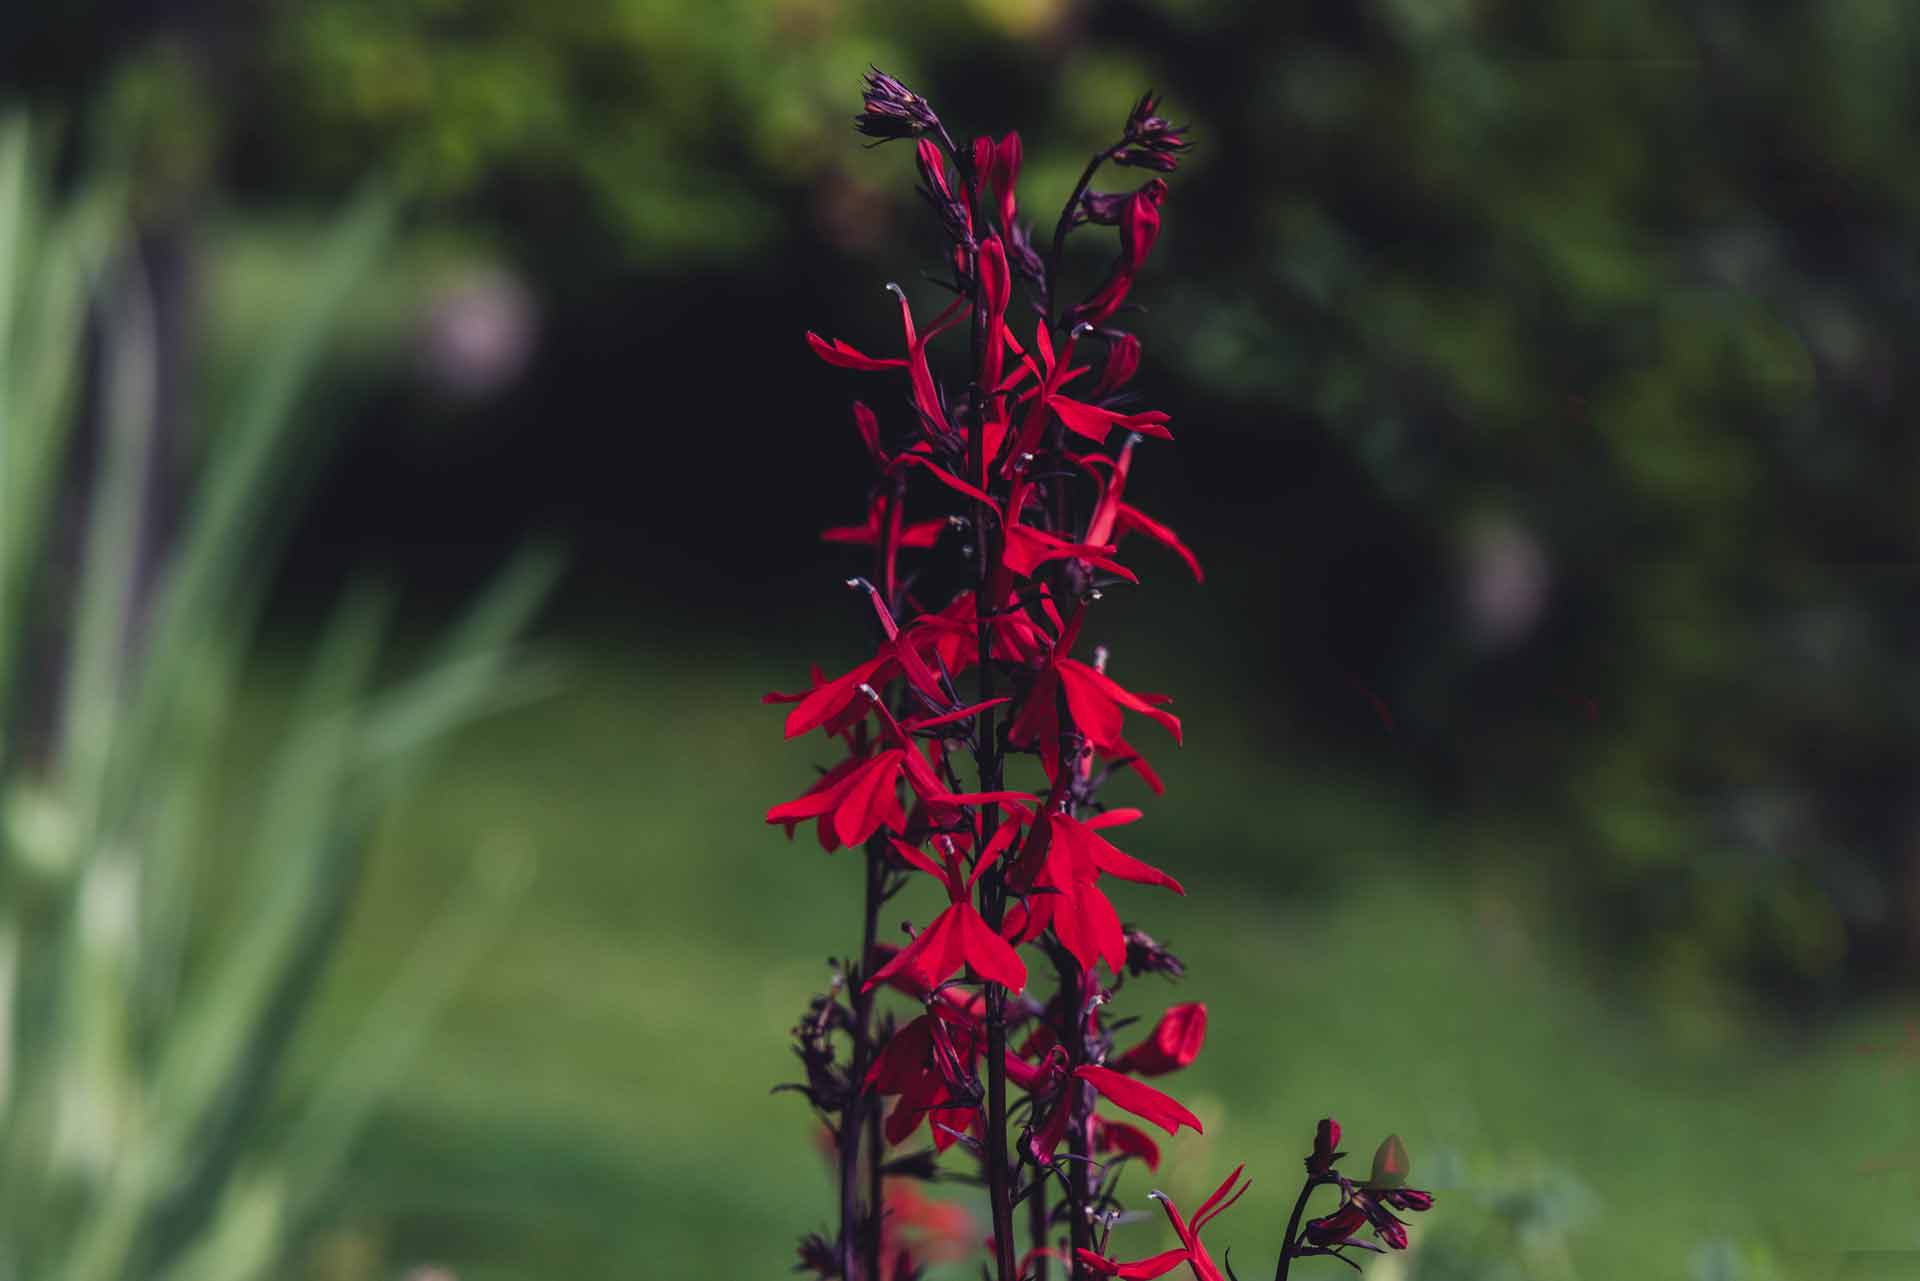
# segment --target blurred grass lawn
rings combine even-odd
[[[1118,1004],[1149,1018],[1173,998],[1207,1001],[1212,1035],[1199,1063],[1171,1084],[1207,1125],[1171,1143],[1159,1178],[1137,1168],[1123,1184],[1138,1207],[1151,1186],[1194,1199],[1243,1159],[1257,1186],[1209,1235],[1252,1278],[1271,1260],[1315,1119],[1337,1115],[1359,1167],[1386,1131],[1400,1131],[1438,1208],[1415,1223],[1413,1258],[1370,1263],[1370,1276],[1801,1276],[1800,1251],[1831,1264],[1835,1250],[1920,1247],[1917,1187],[1906,1172],[1858,1173],[1863,1163],[1920,1146],[1915,1075],[1858,1050],[1901,1038],[1897,1011],[1809,1035],[1767,1022],[1675,1019],[1602,994],[1527,908],[1524,886],[1418,870],[1467,838],[1418,823],[1391,798],[1261,757],[1224,698],[1187,703],[1189,747],[1157,751],[1171,788],[1126,844],[1184,879],[1187,900],[1122,887],[1120,905],[1188,961],[1183,984],[1132,983]],[[759,815],[803,784],[820,744],[781,744],[778,712],[754,701],[793,676],[756,662],[602,648],[576,649],[568,692],[469,731],[382,837],[293,1079],[323,1059],[389,977],[477,849],[526,850],[539,869],[515,916],[360,1151],[339,1222],[308,1263],[312,1277],[391,1276],[404,1263],[444,1262],[466,1281],[570,1277],[741,1278],[787,1276],[797,1235],[829,1224],[830,1192],[800,1099],[767,1091],[795,1073],[785,1033],[852,934],[858,864],[765,827]],[[1159,1219],[1122,1229],[1116,1250],[1132,1258],[1172,1243]],[[271,733],[275,680],[260,680],[254,733]],[[921,918],[934,907],[930,885],[894,909]],[[1745,1268],[1716,1274],[1705,1260],[1718,1250]],[[1345,1274],[1330,1261],[1302,1273]]]

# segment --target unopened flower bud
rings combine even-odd
[[[1176,979],[1184,975],[1184,965],[1176,956],[1144,932],[1137,929],[1129,928],[1124,931],[1127,970],[1131,976],[1139,977],[1148,973],[1158,973]]]
[[[925,99],[913,93],[899,81],[871,67],[863,82],[863,111],[854,121],[859,132],[882,141],[917,137],[923,133],[940,128],[938,119]]]

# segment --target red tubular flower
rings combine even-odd
[[[897,748],[885,750],[866,760],[853,762],[851,769],[833,771],[796,799],[768,809],[765,822],[792,824],[808,818],[819,818],[823,844],[828,850],[861,844],[884,825],[899,833],[906,831],[906,814],[899,797],[898,784],[904,778],[922,799],[953,799],[917,751]]]
[[[1160,1276],[1182,1262],[1186,1262],[1197,1281],[1227,1281],[1200,1240],[1200,1233],[1204,1226],[1239,1199],[1251,1185],[1250,1180],[1231,1195],[1226,1195],[1244,1170],[1244,1164],[1235,1169],[1207,1199],[1188,1224],[1172,1200],[1159,1192],[1151,1194],[1162,1206],[1181,1243],[1181,1249],[1130,1264],[1120,1264],[1087,1250],[1078,1251],[1081,1261],[1103,1275],[1148,1278]]]
[[[1125,1053],[1113,1065],[1118,1070],[1144,1076],[1157,1076],[1188,1066],[1197,1058],[1205,1039],[1207,1012],[1204,1003],[1193,1002],[1173,1006],[1163,1015],[1148,1038]]]
[[[1303,1229],[1303,1239],[1316,1246],[1330,1248],[1345,1244],[1366,1221],[1365,1210],[1349,1200],[1329,1215],[1307,1221]]]
[[[865,1085],[883,1095],[898,1095],[898,1100],[885,1122],[884,1135],[890,1144],[901,1144],[930,1118],[941,1123],[932,1129],[935,1150],[943,1151],[956,1140],[950,1131],[965,1132],[977,1118],[977,1109],[963,1090],[977,1054],[977,1031],[965,1022],[950,1021],[943,1012],[930,1011],[899,1029],[883,1048],[866,1076]]]
[[[1110,1101],[1122,1109],[1163,1128],[1171,1135],[1176,1134],[1180,1125],[1187,1125],[1199,1133],[1203,1132],[1200,1122],[1190,1111],[1169,1095],[1108,1068],[1092,1065],[1083,1065],[1075,1069],[1074,1075],[1086,1081]]]
[[[1027,894],[1023,908],[1009,914],[1006,927],[1009,937],[1028,942],[1050,926],[1063,947],[1088,971],[1102,958],[1116,975],[1123,971],[1126,951],[1125,937],[1112,904],[1096,885],[1102,873],[1133,882],[1160,886],[1185,894],[1177,879],[1121,851],[1095,833],[1107,816],[1084,821],[1056,812],[1039,821],[1009,882]]]
[[[863,371],[881,371],[903,367],[908,370],[915,404],[926,430],[937,440],[951,437],[952,429],[946,420],[927,360],[926,351],[931,340],[966,314],[969,305],[965,298],[958,298],[939,314],[924,334],[917,332],[905,293],[896,283],[888,285],[899,301],[907,351],[906,359],[869,357],[840,340],[828,342],[812,331],[807,332],[808,344],[828,364]]]
[[[982,301],[986,314],[985,338],[982,350],[978,382],[983,391],[997,388],[1001,381],[1005,354],[1006,314],[1011,298],[1011,277],[1003,244],[999,236],[988,236],[981,242],[978,253],[978,266]],[[980,466],[983,474],[973,479],[982,484],[986,483],[984,472],[990,461],[989,451],[982,449]]]
[[[809,345],[822,360],[838,367],[870,372],[906,367],[908,362],[900,358],[878,358],[867,356],[843,341],[836,339],[829,342],[810,329],[805,336]]]
[[[983,856],[964,881],[958,856],[949,848],[944,855],[944,865],[939,865],[915,848],[895,839],[892,846],[900,857],[943,883],[951,904],[904,949],[867,980],[862,990],[867,992],[899,971],[929,989],[945,981],[964,965],[982,977],[1018,992],[1026,986],[1026,968],[1012,947],[986,923],[971,903],[971,889],[992,859]]]
[[[994,146],[986,170],[986,178],[995,196],[998,221],[1003,233],[1011,235],[1016,209],[1015,190],[1022,159],[1021,141],[1017,132],[1010,132]]]
[[[1186,563],[1196,582],[1204,582],[1204,572],[1192,551],[1182,543],[1175,532],[1121,500],[1131,465],[1134,441],[1130,436],[1123,446],[1117,459],[1109,460],[1098,454],[1077,460],[1101,481],[1101,492],[1086,534],[1088,542],[1118,541],[1118,535],[1133,532],[1144,534],[1172,550]]]
[[[1159,207],[1166,191],[1165,182],[1155,177],[1128,198],[1119,215],[1121,251],[1106,280],[1092,296],[1068,312],[1067,319],[1070,324],[1099,324],[1111,316],[1125,300],[1135,275],[1151,250],[1160,229]]]
[[[1073,724],[1095,748],[1111,755],[1136,755],[1122,740],[1123,709],[1139,712],[1165,727],[1179,744],[1181,737],[1180,721],[1155,705],[1168,701],[1164,696],[1133,694],[1088,664],[1063,656],[1070,639],[1064,636],[1053,661],[1036,678],[1032,691],[1009,730],[1009,741],[1017,746],[1035,746],[1050,779],[1057,773],[1060,724],[1056,694],[1064,693]]]
[[[1098,1274],[1120,1278],[1124,1281],[1150,1281],[1165,1274],[1181,1264],[1189,1261],[1189,1252],[1184,1248],[1177,1248],[1146,1259],[1124,1263],[1108,1258],[1088,1249],[1080,1248],[1076,1253],[1081,1262]]]

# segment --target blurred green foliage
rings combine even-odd
[[[495,930],[521,870],[508,864],[452,877],[384,991],[306,1089],[289,1097],[277,1088],[281,1062],[331,954],[366,845],[388,805],[417,778],[428,749],[455,727],[528,692],[510,645],[554,577],[551,556],[531,556],[508,573],[411,677],[375,679],[392,594],[368,584],[350,594],[319,640],[294,702],[243,787],[221,786],[236,698],[272,566],[297,431],[315,427],[299,410],[301,391],[339,311],[387,242],[392,203],[372,195],[330,229],[202,453],[179,526],[156,548],[148,512],[169,461],[161,456],[160,336],[148,265],[127,234],[126,179],[110,174],[61,197],[44,173],[50,149],[17,117],[0,120],[0,592],[0,1276],[99,1281],[228,1279],[273,1276],[334,1196],[358,1131],[478,948]],[[253,821],[213,859],[204,848],[215,812],[254,799]],[[245,909],[214,929],[206,884],[232,883]]]

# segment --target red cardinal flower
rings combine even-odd
[[[868,991],[898,971],[931,990],[965,965],[982,977],[1018,992],[1026,986],[1026,968],[1012,947],[986,923],[971,903],[971,890],[992,859],[992,849],[977,862],[971,874],[963,880],[959,856],[948,846],[940,865],[912,846],[894,839],[893,848],[900,857],[943,883],[951,904],[905,948],[866,981],[862,991]]]
[[[1146,715],[1167,729],[1178,744],[1181,740],[1180,720],[1156,706],[1169,700],[1159,695],[1141,695],[1130,692],[1090,665],[1064,656],[1078,632],[1078,618],[1055,648],[1053,661],[1037,676],[1032,691],[1009,730],[1009,741],[1017,746],[1036,746],[1050,779],[1057,775],[1060,730],[1058,695],[1063,693],[1074,725],[1096,749],[1115,756],[1134,754],[1121,737],[1125,709]]]
[[[1118,536],[1130,532],[1144,534],[1172,550],[1185,562],[1197,582],[1204,582],[1204,573],[1196,557],[1172,530],[1121,500],[1131,463],[1135,440],[1129,436],[1116,460],[1110,460],[1098,454],[1077,460],[1101,482],[1101,492],[1086,534],[1087,542],[1118,542]],[[1099,475],[1103,471],[1109,473],[1103,478]]]
[[[926,357],[927,347],[931,340],[963,316],[969,307],[966,298],[958,298],[939,314],[923,335],[917,332],[905,293],[896,283],[887,286],[898,297],[907,349],[907,358],[877,358],[868,356],[840,340],[827,341],[811,330],[806,335],[809,346],[826,362],[840,367],[864,371],[881,371],[905,367],[909,373],[915,405],[928,432],[936,439],[951,438],[952,430],[945,417]]]
[[[1151,1194],[1162,1206],[1181,1243],[1182,1248],[1133,1263],[1117,1263],[1085,1248],[1077,1252],[1081,1261],[1100,1274],[1125,1278],[1152,1278],[1162,1275],[1182,1262],[1187,1263],[1196,1281],[1227,1281],[1200,1240],[1200,1233],[1204,1226],[1239,1199],[1251,1184],[1251,1179],[1231,1195],[1227,1195],[1245,1168],[1243,1163],[1205,1200],[1189,1224],[1172,1200],[1158,1191]]]
[[[899,1029],[880,1052],[865,1078],[865,1085],[879,1094],[900,1096],[885,1123],[884,1136],[890,1144],[901,1144],[930,1118],[940,1123],[931,1131],[935,1149],[943,1151],[956,1140],[952,1131],[965,1132],[978,1116],[970,1086],[979,1033],[969,1022],[952,1018],[944,1010],[932,1009]]]
[[[861,844],[884,825],[899,833],[906,831],[906,814],[899,797],[898,784],[903,778],[923,800],[955,800],[938,781],[927,762],[915,749],[895,748],[830,772],[799,798],[770,808],[764,821],[791,825],[808,818],[819,818],[823,845],[829,850]]]
[[[1205,1039],[1207,1012],[1204,1003],[1193,1002],[1172,1006],[1161,1018],[1147,1040],[1129,1050],[1114,1063],[1115,1069],[1143,1076],[1157,1076],[1188,1066],[1197,1058]]]
[[[1123,971],[1126,952],[1125,937],[1116,912],[1096,882],[1102,873],[1133,882],[1160,886],[1185,894],[1177,879],[1121,851],[1096,834],[1095,828],[1120,821],[1105,815],[1082,821],[1058,812],[1042,818],[1010,879],[1014,886],[1027,892],[1022,912],[1008,914],[1008,936],[1027,942],[1050,926],[1061,943],[1087,971],[1103,958],[1116,975]]]

